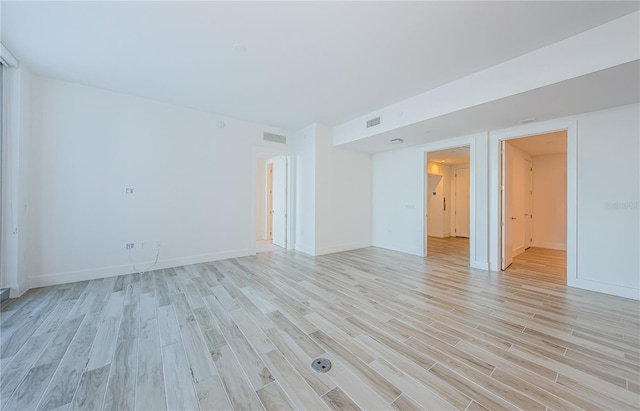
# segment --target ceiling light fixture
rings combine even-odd
[[[404,140],[399,138],[395,138],[395,139],[390,140],[390,143],[395,144],[403,143]]]
[[[519,121],[520,124],[526,124],[535,122],[536,120],[533,116],[532,118],[524,119]]]

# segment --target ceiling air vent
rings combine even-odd
[[[278,143],[285,144],[287,143],[286,138],[286,136],[279,135],[266,132],[264,132],[263,137],[264,141],[268,141]]]
[[[375,126],[380,124],[380,117],[376,117],[376,118],[371,119],[367,121],[366,126],[368,128]]]

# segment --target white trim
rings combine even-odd
[[[287,220],[286,249],[294,249],[295,238],[295,157],[293,149],[289,145],[281,147],[276,147],[254,146],[253,150],[253,154],[251,184],[251,197],[252,201],[251,214],[252,254],[256,255],[256,243],[258,236],[258,232],[256,227],[257,211],[257,166],[259,156],[267,154],[274,157],[283,155],[287,158]]]
[[[18,61],[12,54],[4,45],[0,43],[0,62],[8,67],[18,67],[19,62]]]
[[[48,274],[30,277],[29,282],[31,287],[40,287],[104,278],[135,273],[131,264],[114,266],[60,273]],[[255,254],[255,249],[243,249],[225,252],[208,254],[162,260],[158,261],[153,270],[171,268],[214,261],[232,258],[244,257]],[[136,263],[144,267],[152,265],[153,261]]]
[[[20,254],[25,252],[24,245],[21,249],[20,238],[28,234],[24,225],[19,233],[19,217],[22,207],[20,203],[20,190],[24,191],[25,187],[19,187],[20,179],[20,151],[26,149],[25,141],[26,131],[23,127],[29,124],[22,120],[25,101],[23,100],[25,83],[25,69],[14,66],[3,68],[3,94],[2,149],[2,158],[0,162],[2,167],[2,210],[1,217],[2,255],[0,270],[2,287],[11,288],[11,296],[16,296],[22,294],[28,286],[28,281],[20,277],[24,275],[24,265],[21,261]]]
[[[500,205],[499,201],[500,193],[499,187],[501,183],[499,154],[501,141],[558,131],[567,131],[567,285],[577,287],[577,158],[577,119],[564,119],[525,125],[518,127],[491,132],[489,140],[489,209],[490,213],[489,220],[489,234],[490,240],[489,257],[489,265],[492,270],[500,271],[501,248],[500,243]]]
[[[469,146],[469,162],[468,166],[470,174],[469,180],[470,200],[469,254],[469,265],[472,267],[488,265],[487,263],[477,261],[476,244],[478,240],[476,226],[477,222],[476,215],[478,208],[476,200],[477,179],[476,172],[476,138],[486,133],[481,133],[430,143],[419,147],[423,156],[422,161],[420,194],[423,199],[421,218],[422,222],[422,230],[421,243],[422,254],[417,254],[426,257],[427,255],[427,246],[426,237],[427,233],[426,222],[426,195],[425,188],[427,176],[427,165],[428,167],[427,154],[430,152],[453,148]]]
[[[10,289],[10,298],[17,298],[21,296],[27,291],[30,289],[29,282],[29,280],[25,278],[20,278],[19,281],[18,286]]]
[[[569,285],[578,288],[595,292],[608,294],[629,299],[640,300],[640,289],[620,286],[608,283],[582,279],[578,278],[573,284],[567,284]]]

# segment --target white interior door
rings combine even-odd
[[[286,235],[287,229],[287,158],[284,156],[280,156],[273,159],[272,200],[272,243],[286,249],[287,241]]]
[[[525,205],[524,216],[525,236],[524,241],[526,250],[532,246],[532,238],[533,234],[532,229],[532,221],[533,199],[533,180],[532,161],[528,159],[525,159]]]
[[[512,248],[514,257],[523,252],[525,248],[525,226],[524,222],[525,206],[525,200],[526,186],[525,188],[526,174],[524,173],[525,161],[520,151],[516,152],[507,144],[510,160],[510,167],[508,176],[510,183],[507,187],[510,193],[511,202],[510,206],[511,224]]]
[[[470,211],[470,179],[469,168],[458,168],[455,173],[455,183],[454,187],[455,191],[454,195],[455,197],[455,237],[469,237]]]
[[[266,239],[268,240],[272,240],[273,236],[272,230],[273,226],[273,164],[271,163],[266,165],[267,174],[266,187],[266,234],[267,232]]]
[[[505,270],[513,261],[513,244],[511,210],[512,208],[512,198],[513,194],[511,188],[513,176],[512,163],[509,156],[509,148],[505,141],[502,141],[501,155],[502,161],[502,213],[501,217],[502,231],[502,270]]]

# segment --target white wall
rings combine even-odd
[[[562,250],[566,250],[567,202],[567,168],[566,153],[560,153],[551,155],[533,156],[533,188],[534,192],[533,201],[533,246],[538,247]]]
[[[465,146],[470,146],[470,202],[472,211],[470,217],[470,265],[475,268],[488,269],[488,214],[487,210],[488,176],[487,164],[488,136],[486,132],[439,141],[422,146],[375,154],[373,158],[373,245],[380,247],[421,256],[425,256],[425,184],[426,152]]]
[[[424,239],[422,235],[425,215],[415,208],[424,198],[424,166],[421,162],[424,152],[463,145],[467,141],[471,142],[471,172],[472,204],[476,206],[472,214],[471,265],[480,268],[499,268],[499,159],[499,140],[514,138],[567,129],[567,168],[569,172],[567,182],[567,236],[575,235],[573,239],[567,238],[567,255],[568,285],[640,300],[639,224],[640,150],[640,105],[634,104],[626,106],[578,116],[491,132],[491,140],[486,134],[445,140],[423,146],[377,154],[373,158],[373,245],[423,256]]]
[[[331,129],[318,124],[316,139],[316,255],[331,253],[370,246],[371,242],[372,160],[369,154],[355,152],[333,147],[333,138]]]
[[[416,255],[423,256],[425,239],[424,230],[424,180],[426,176],[424,172],[424,152],[416,148],[412,148],[376,154],[373,157],[372,241],[374,246]]]
[[[281,145],[262,141],[263,130],[286,135],[285,131],[248,123],[199,111],[52,79],[34,76],[30,105],[32,130],[30,190],[30,240],[27,260],[31,287],[134,272],[124,247],[126,242],[137,242],[137,249],[131,254],[139,269],[144,267],[155,258],[155,243],[161,241],[159,268],[252,254],[255,249],[256,151],[281,150]],[[125,187],[135,188],[135,195],[125,195]],[[227,124],[223,129],[217,126],[221,119]]]
[[[617,109],[603,111],[586,115],[578,120],[578,186],[577,235],[578,239],[577,278],[575,285],[591,289],[615,292],[627,297],[640,298],[640,265],[638,259],[640,244],[639,224],[640,178],[640,105],[631,105]]]
[[[638,251],[640,244],[638,230],[638,207],[640,178],[639,153],[639,129],[640,107],[636,104],[535,124],[491,132],[490,169],[491,176],[490,199],[490,264],[492,268],[499,267],[498,158],[499,140],[563,130],[567,130],[567,285],[640,300],[640,262],[638,258]],[[603,164],[620,166],[620,176],[613,176]]]
[[[444,221],[443,217],[444,211],[443,207],[444,199],[444,177],[440,175],[427,174],[427,188],[426,192],[427,204],[427,236],[444,238]]]
[[[436,189],[436,195],[434,196],[431,191],[427,191],[428,207],[427,218],[428,222],[427,229],[427,236],[441,237],[442,238],[451,236],[453,200],[452,189],[452,178],[451,167],[447,165],[433,162],[428,162],[427,167],[427,173],[432,175],[441,177],[440,181]],[[443,204],[446,200],[446,211]]]
[[[295,133],[296,161],[296,201],[295,216],[295,249],[311,255],[315,255],[316,245],[316,131],[316,125],[311,125]]]
[[[371,158],[369,154],[359,153],[333,147],[331,128],[318,124],[314,124],[296,132],[297,185],[296,249],[311,255],[318,255],[371,246],[371,201],[372,195]]]

